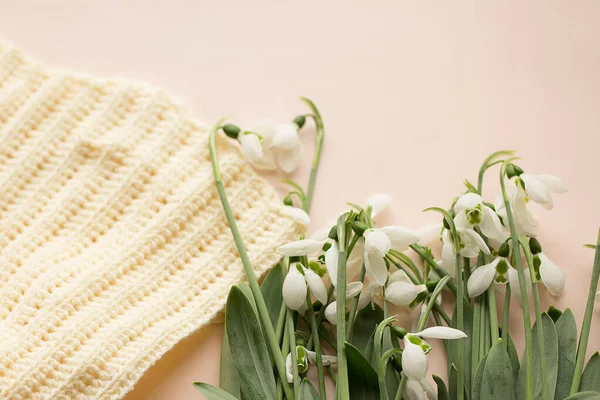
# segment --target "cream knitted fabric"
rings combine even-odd
[[[207,323],[223,308],[230,286],[243,279],[243,271],[214,186],[207,147],[208,127],[194,119],[165,92],[130,81],[101,79],[43,66],[0,40],[0,399],[38,399],[121,398],[152,364],[180,340]],[[260,179],[224,138],[218,143],[224,183],[250,256],[259,275],[276,262],[275,248],[296,236],[301,228],[282,213],[282,205],[271,186]]]

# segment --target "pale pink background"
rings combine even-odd
[[[518,149],[527,172],[549,172],[564,178],[572,193],[556,197],[554,212],[541,211],[541,239],[549,256],[568,272],[566,295],[556,301],[558,307],[571,306],[581,321],[594,253],[581,245],[594,241],[600,224],[598,172],[600,109],[600,1],[455,1],[451,2],[369,1],[116,1],[64,1],[0,0],[0,34],[48,63],[76,68],[90,73],[125,76],[159,85],[182,97],[197,115],[209,123],[227,115],[242,125],[266,116],[285,121],[306,110],[296,96],[309,96],[319,105],[325,118],[327,133],[313,216],[316,222],[334,217],[346,201],[359,202],[375,191],[385,191],[394,197],[393,209],[386,219],[414,228],[438,218],[420,211],[430,205],[446,206],[461,191],[464,178],[475,180],[478,167],[487,153],[504,148]],[[201,399],[190,383],[195,380],[217,383],[221,325],[203,329],[177,346],[148,372],[127,399]],[[591,333],[591,350],[600,348],[600,310]],[[296,177],[304,182],[313,149],[307,145],[306,160]],[[440,373],[445,367],[437,362],[431,371]],[[517,311],[513,312],[515,331],[519,331]]]

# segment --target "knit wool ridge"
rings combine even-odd
[[[208,126],[193,119],[185,108],[165,92],[140,83],[114,79],[103,79],[44,66],[0,39],[0,399],[54,399],[123,398],[151,365],[183,338],[210,322],[224,307],[229,288],[245,277],[213,180],[208,149]],[[259,276],[279,260],[275,248],[297,237],[302,228],[286,216],[273,188],[260,178],[224,138],[217,141],[223,181],[251,260]]]

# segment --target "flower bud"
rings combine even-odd
[[[222,127],[223,132],[228,136],[233,139],[237,139],[241,131],[241,129],[235,125],[231,124],[227,124]]]
[[[529,242],[529,246],[532,254],[534,255],[538,254],[542,252],[542,247],[539,241],[535,238],[530,238]]]
[[[516,165],[511,163],[507,166],[506,171],[507,176],[509,179],[520,175],[524,172],[523,169]]]
[[[403,372],[402,371],[402,359],[401,355],[395,355],[393,356],[392,357],[392,365],[395,370],[399,373]]]
[[[507,258],[509,256],[510,252],[510,247],[508,241],[505,241],[500,247],[498,251],[498,255],[501,257]]]
[[[447,228],[445,229],[449,230],[451,229],[450,225],[446,219],[447,218],[443,218],[443,224],[444,228]]]
[[[306,121],[306,117],[303,115],[298,115],[293,121],[298,127],[299,129],[303,127]]]
[[[352,225],[352,230],[359,236],[363,236],[364,232],[370,228],[365,224],[359,221],[353,221],[351,227]]]
[[[404,337],[408,332],[404,328],[397,326],[391,326],[393,332],[399,339],[403,339]]]
[[[335,224],[331,229],[328,235],[329,238],[336,241],[338,240],[337,231],[337,227]]]
[[[283,201],[284,205],[289,206],[293,206],[293,202],[290,196],[286,196]]]

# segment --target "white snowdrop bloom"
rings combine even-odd
[[[307,284],[313,294],[323,305],[327,303],[327,290],[321,278],[312,270],[304,267],[299,263],[293,263],[290,267],[283,284],[282,293],[284,301],[289,308],[293,310],[300,310],[306,301],[307,291]]]
[[[307,349],[303,346],[298,345],[296,348],[297,359],[296,361],[298,368],[299,374],[305,374],[308,370],[310,364],[316,364],[316,353]],[[289,352],[286,358],[286,378],[289,384],[293,382],[292,355],[293,353]],[[322,355],[321,360],[323,366],[329,366],[337,364],[337,357],[328,355]]]
[[[457,228],[472,228],[479,226],[483,234],[489,238],[494,238],[503,236],[504,229],[500,220],[495,211],[484,203],[482,198],[479,194],[473,193],[466,193],[459,198],[454,205],[455,216],[454,221]]]
[[[256,168],[266,170],[274,170],[278,168],[287,173],[293,172],[297,167],[301,158],[302,148],[298,135],[298,127],[295,123],[285,124],[277,124],[269,120],[264,120],[253,126],[250,131],[258,134],[262,137],[263,155],[259,160],[255,160],[253,164]]]
[[[282,214],[291,218],[298,223],[302,225],[306,228],[310,225],[310,221],[311,221],[310,217],[303,209],[291,206],[286,206],[282,208]]]
[[[480,266],[473,271],[467,282],[468,293],[469,297],[475,297],[480,295],[486,291],[491,285],[493,282],[504,285],[508,283],[518,292],[519,288],[518,273],[516,269],[511,266],[507,258],[498,256],[491,263]]]
[[[351,282],[347,284],[346,293],[345,300],[346,298],[346,310],[350,311],[352,306],[352,302],[347,301],[351,300],[362,293],[363,285],[361,282]],[[333,325],[337,325],[337,300],[330,303],[325,310],[325,316],[328,321]],[[334,291],[333,297],[337,299],[337,291]],[[360,306],[360,298],[359,301],[359,309],[361,309]]]
[[[515,181],[515,183],[520,190],[524,190],[528,198],[541,205],[550,211],[553,207],[553,200],[551,194],[554,193],[566,193],[568,189],[564,182],[555,176],[549,175],[537,175],[521,173]],[[522,186],[518,180],[524,184]]]
[[[388,271],[384,258],[389,250],[392,249],[399,251],[405,251],[410,245],[418,242],[419,238],[415,233],[403,227],[397,226],[389,226],[376,229],[372,228],[365,231],[363,235],[365,239],[364,254],[364,259],[366,271],[370,278],[380,286],[384,285],[388,276]]]
[[[326,242],[312,239],[302,239],[281,246],[276,249],[277,253],[283,256],[293,257],[296,256],[307,256],[317,252]]]
[[[535,274],[536,280],[541,281],[548,290],[552,296],[560,296],[564,288],[566,281],[566,275],[563,270],[550,261],[547,256],[543,253],[541,243],[535,238],[531,238],[529,241],[529,245],[531,252],[533,255],[533,270]]]
[[[414,301],[417,297],[420,294],[428,290],[425,285],[414,285],[405,272],[401,270],[398,270],[389,276],[385,293],[386,293],[386,299],[393,304],[398,305],[408,305]],[[371,281],[363,290],[360,294],[358,306],[361,309],[372,303],[375,297],[381,297],[382,291],[382,286],[377,284],[375,281]]]
[[[239,142],[242,155],[249,161],[255,161],[260,160],[263,156],[263,151],[260,139],[256,134],[246,132],[242,132],[238,137]]]
[[[519,191],[515,185],[508,185],[506,188],[507,195],[512,212],[515,226],[515,230],[519,233],[529,236],[535,236],[536,234],[537,220],[536,219],[528,208],[528,200],[523,190]],[[496,198],[495,203],[496,214],[507,224],[508,224],[507,214],[503,197],[501,193],[499,193]]]
[[[403,371],[409,381],[413,381],[413,390],[416,389],[415,382],[421,387],[421,394],[425,392],[429,393],[431,389],[427,380],[428,362],[427,355],[431,349],[430,345],[421,338],[438,339],[459,339],[467,337],[465,333],[459,330],[447,327],[437,326],[424,329],[423,331],[416,333],[408,333],[403,337],[404,349],[402,355],[402,365]],[[419,393],[418,388],[415,392]]]
[[[490,250],[481,236],[475,231],[469,228],[456,228],[459,240],[461,246],[460,255],[464,257],[472,258],[478,256],[480,251],[486,254],[490,254]],[[443,244],[442,249],[442,262],[444,269],[448,272],[450,276],[455,277],[456,271],[456,256],[451,234],[449,230],[444,230],[442,237]]]

